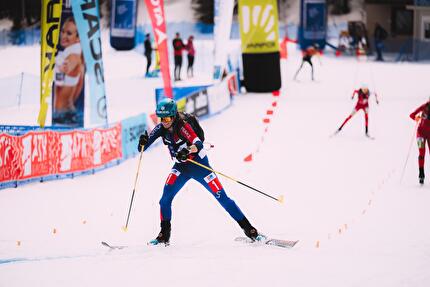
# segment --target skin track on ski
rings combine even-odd
[[[294,247],[299,241],[297,240],[288,240],[269,238],[263,238],[262,240],[256,241],[252,241],[250,238],[246,237],[237,237],[236,236],[235,241],[249,244],[253,244],[268,245],[289,249]]]

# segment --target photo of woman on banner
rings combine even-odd
[[[61,27],[58,51],[55,60],[55,73],[53,95],[52,125],[58,125],[74,127],[83,127],[84,89],[83,90],[84,82],[85,68],[81,45],[75,21],[73,17],[68,13],[70,17],[63,17],[64,21]]]

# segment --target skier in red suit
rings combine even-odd
[[[424,171],[425,150],[426,142],[429,147],[430,133],[430,100],[417,108],[414,112],[410,114],[410,118],[416,120],[418,124],[416,135],[417,142],[419,153],[418,159],[419,171],[419,183],[423,185],[425,176]]]
[[[365,118],[365,135],[369,137],[368,130],[368,118],[369,102],[369,98],[371,94],[367,86],[368,85],[361,85],[363,86],[359,89],[354,91],[351,98],[352,100],[357,94],[358,98],[356,105],[350,115],[346,118],[342,124],[335,133],[336,134],[341,131],[344,126],[359,110],[363,110]],[[373,93],[375,97],[376,103],[379,104],[378,98],[376,93]]]

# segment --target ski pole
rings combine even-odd
[[[136,186],[138,178],[140,167],[143,156],[144,149],[144,145],[140,146],[142,147],[138,163],[138,167],[134,183],[134,187],[133,189],[130,203],[127,217],[126,224],[123,228],[123,231],[127,231],[130,215],[133,202],[135,193]]]
[[[263,195],[281,203],[283,203],[284,199],[282,195],[277,198],[274,197],[261,191],[242,182],[231,177],[220,172],[214,170],[207,166],[197,162],[191,159],[187,159],[187,161],[188,161],[203,168],[208,170],[225,177],[248,188],[253,190]]]
[[[413,141],[415,137],[416,131],[418,127],[419,122],[417,121],[414,131],[414,132],[411,139],[409,146],[407,155],[403,168],[401,176],[400,183],[401,185],[404,175],[405,171],[410,154],[411,149]]]

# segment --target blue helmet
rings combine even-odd
[[[169,98],[164,98],[157,104],[156,111],[156,115],[161,118],[166,117],[175,117],[177,113],[177,107],[176,103],[173,99]]]

